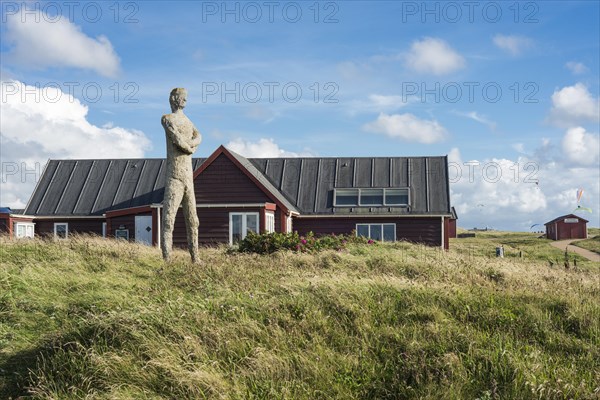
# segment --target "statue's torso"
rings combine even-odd
[[[167,168],[167,174],[174,176],[178,176],[181,172],[185,175],[190,174],[192,169],[192,156],[180,150],[169,138],[167,131],[169,128],[165,122],[167,121],[178,130],[171,133],[182,136],[186,143],[191,143],[194,131],[194,125],[184,113],[171,113],[163,116],[163,126],[166,132]]]

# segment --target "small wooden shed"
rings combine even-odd
[[[546,223],[545,222],[546,232],[546,238],[553,240],[578,239],[587,239],[587,220],[584,219],[573,214],[568,214],[556,218]]]

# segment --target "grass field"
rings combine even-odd
[[[316,254],[277,253],[267,256],[234,253],[224,248],[202,250],[203,266],[189,265],[187,253],[179,251],[171,265],[163,265],[158,249],[127,243],[86,237],[57,242],[0,240],[0,399],[22,396],[43,399],[399,399],[600,399],[600,271],[597,265],[572,254],[578,265],[567,270],[563,266],[564,253],[535,235],[488,232],[469,239],[453,239],[450,252],[404,243],[371,246],[356,245],[343,252],[327,251]],[[496,245],[504,245],[506,258],[493,257]]]
[[[600,254],[600,233],[596,232],[594,236],[592,233],[588,232],[588,239],[583,240],[575,242],[572,244],[589,250],[590,250],[596,253]]]

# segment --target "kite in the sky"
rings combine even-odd
[[[574,212],[572,213],[579,211],[585,211],[591,213],[592,213],[592,209],[588,207],[583,207],[579,205],[578,205],[576,209],[572,211]]]
[[[577,208],[572,212],[574,213],[578,211],[585,211],[591,213],[592,213],[592,209],[588,207],[584,207],[580,204],[582,196],[584,191],[583,188],[579,188],[577,191],[576,198],[577,196]]]
[[[542,224],[535,224],[531,226],[530,225],[530,230],[536,226],[542,226]]]

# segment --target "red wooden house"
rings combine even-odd
[[[9,208],[0,208],[0,233],[5,233],[12,237],[21,238],[34,237],[35,227],[32,217],[27,217],[22,215],[23,210],[12,210]]]
[[[193,159],[195,190],[199,222],[199,244],[234,243],[244,237],[248,231],[264,232],[269,231],[325,234],[356,233],[380,241],[395,241],[404,240],[448,248],[449,227],[453,214],[450,206],[447,157],[305,158],[277,158],[247,159],[221,146],[207,159]],[[64,238],[75,232],[84,232],[158,245],[165,177],[165,159],[116,159],[112,160],[49,160],[22,217],[29,218],[35,225],[36,234]],[[179,212],[175,224],[174,245],[186,246],[183,217]]]
[[[584,219],[573,214],[568,214],[554,219],[545,224],[546,230],[546,238],[554,240],[577,239],[587,239],[587,220]]]

